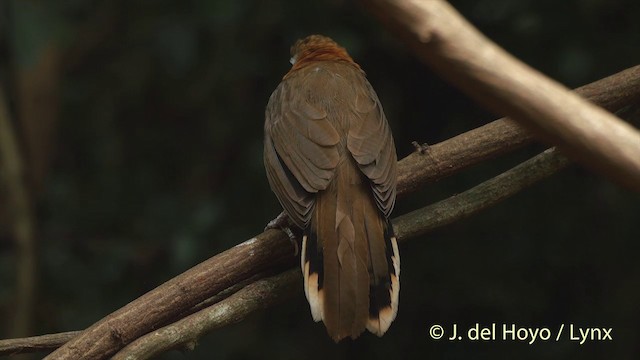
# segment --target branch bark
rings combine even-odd
[[[259,280],[245,287],[225,300],[184,318],[178,321],[139,338],[124,348],[114,356],[111,360],[133,360],[148,359],[175,348],[182,347],[193,350],[198,339],[203,335],[216,329],[239,322],[254,312],[268,308],[275,305],[292,296],[300,288],[301,280],[300,271],[296,269],[290,269],[278,275],[268,278]]]
[[[72,359],[81,357],[85,359],[100,359],[108,357],[135,339],[158,327],[207,298],[267,268],[280,264],[291,264],[295,262],[292,248],[286,237],[279,231],[269,230],[200,264],[135,300],[96,323],[50,355],[48,359]],[[501,140],[505,134],[502,119],[454,138],[432,146],[428,155],[414,153],[400,162],[400,173],[399,186],[403,195],[427,182],[437,180],[503,152],[505,146]],[[638,84],[640,77],[639,66],[593,84],[591,94],[597,94],[596,101],[606,99],[612,110],[632,103],[640,97],[640,86],[623,86],[618,84]],[[524,132],[517,130],[511,143],[525,143],[519,137],[530,137]],[[606,93],[604,89],[615,85],[620,93],[614,91]],[[443,162],[450,157],[464,165]],[[418,169],[422,177],[408,174]],[[435,162],[429,155],[435,155]],[[401,225],[397,231],[403,232]]]
[[[418,57],[438,73],[484,105],[500,113],[508,115],[531,130],[540,138],[556,145],[580,163],[633,190],[640,191],[640,131],[600,108],[590,103],[516,59],[482,35],[444,0],[369,0],[365,1],[381,20],[399,32],[408,42]]]

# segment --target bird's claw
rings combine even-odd
[[[430,146],[426,143],[419,144],[417,141],[412,141],[412,144],[418,153],[423,154],[427,153],[430,149]]]
[[[266,226],[264,230],[274,229],[283,231],[287,235],[295,250],[294,256],[297,256],[299,253],[299,246],[298,242],[299,236],[296,235],[292,229],[296,227],[295,226],[287,214],[283,211],[275,218],[269,222]]]

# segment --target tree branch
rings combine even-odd
[[[253,312],[267,308],[294,294],[294,290],[300,288],[300,270],[292,269],[277,276],[259,281],[248,286],[229,298],[221,302],[170,325],[141,337],[120,351],[111,359],[118,360],[136,360],[147,359],[174,348],[181,346],[191,350],[197,339],[209,332],[224,326],[241,321]],[[393,222],[399,241],[404,241],[435,229],[468,217],[498,203],[541,180],[550,176],[568,165],[570,161],[556,150],[552,148],[517,166],[467,191],[397,218]]]
[[[445,78],[487,107],[511,117],[531,130],[541,138],[557,145],[574,159],[625,186],[636,191],[640,191],[640,132],[618,118],[572,93],[567,89],[516,59],[482,35],[444,0],[369,0],[365,1],[381,20],[400,32],[408,42],[418,57]]]
[[[435,181],[453,174],[487,159],[509,152],[533,142],[533,135],[510,118],[501,118],[481,127],[471,130],[440,143],[429,147],[429,156],[424,156],[418,152],[413,153],[402,160],[399,165],[398,194],[402,195],[413,192],[427,183]],[[584,86],[577,88],[576,92],[590,101],[610,111],[615,112],[629,104],[640,101],[640,65],[638,65]]]
[[[267,268],[284,264],[291,266],[294,262],[294,249],[284,234],[277,230],[269,230],[209,259],[161,285],[94,324],[48,357],[52,359],[106,359],[125,345],[145,334],[151,329],[160,327],[177,315],[185,311],[213,295]]]
[[[200,264],[142,296],[96,323],[50,355],[48,359],[71,359],[81,357],[87,359],[102,359],[110,356],[135,339],[165,324],[203,300],[263,270],[278,264],[292,265],[295,261],[292,248],[285,235],[275,230],[269,230]],[[501,138],[506,134],[501,120],[432,146],[429,155],[433,155],[440,166],[435,165],[431,157],[416,153],[400,161],[399,187],[404,194],[416,189],[421,184],[437,180],[502,152]],[[637,84],[640,77],[639,66],[592,84],[590,94],[597,94],[596,101],[606,99],[612,110],[627,105],[640,97],[640,87],[626,86],[619,84]],[[441,164],[449,156],[456,158],[464,166]],[[604,89],[614,85],[619,87],[605,95]],[[409,176],[411,171],[420,171],[423,177]],[[400,224],[398,232],[405,231]],[[527,135],[520,131],[523,137]]]
[[[218,303],[162,328],[141,337],[124,348],[114,356],[111,360],[134,360],[151,358],[169,350],[180,347],[185,347],[190,350],[194,348],[197,341],[201,336],[216,329],[239,322],[254,312],[268,308],[277,304],[290,297],[300,289],[301,278],[299,269],[290,269],[278,275],[257,281],[248,285],[228,298]]]
[[[439,202],[400,216],[394,220],[394,228],[399,239],[413,238],[452,223],[466,218],[498,203],[532,185],[548,177],[567,166],[571,162],[555,148],[550,148],[536,156],[499,175],[476,186],[464,192]]]
[[[82,331],[71,331],[61,333],[38,336],[23,338],[0,340],[0,356],[51,350],[58,348],[76,336],[82,333]],[[213,305],[223,301],[237,292],[242,290],[249,285],[273,273],[272,272],[259,273],[227,288],[217,294],[188,310],[176,316],[175,319],[181,319],[198,312]]]

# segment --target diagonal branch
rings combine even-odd
[[[131,360],[148,359],[159,355],[169,350],[181,347],[191,350],[195,347],[197,340],[203,335],[212,331],[241,321],[254,312],[266,309],[277,304],[290,297],[300,289],[301,279],[300,272],[296,269],[290,269],[278,275],[259,280],[246,286],[228,298],[211,306],[171,324],[141,337],[127,346],[110,359],[115,360]]]
[[[460,171],[482,161],[514,150],[532,142],[534,137],[525,129],[509,118],[503,118],[456,136],[443,142],[429,147],[429,157],[416,152],[406,157],[400,162],[398,191],[401,195],[413,192],[427,183],[435,181]],[[584,86],[577,88],[575,92],[592,102],[610,111],[615,112],[627,105],[634,102],[640,101],[640,65],[638,65]]]
[[[48,359],[73,359],[81,356],[86,359],[100,359],[110,356],[135,339],[164,324],[209,297],[263,270],[283,263],[291,264],[295,261],[290,243],[280,231],[270,230],[257,236],[206,261],[170,280],[99,321],[50,355]],[[503,152],[504,145],[500,141],[504,136],[504,128],[494,123],[477,129],[468,137],[464,134],[431,147],[430,155],[434,155],[440,167],[433,163],[432,157],[414,153],[400,162],[399,188],[404,195],[428,181],[434,181]],[[604,90],[590,92],[597,95],[596,100],[606,98],[608,104],[627,105],[640,97],[640,86],[625,86],[621,84],[639,84],[640,72],[637,67],[592,84],[592,89]],[[453,158],[463,165],[443,165],[443,159]],[[420,170],[424,178],[409,176],[414,170]],[[615,85],[620,93],[612,90],[604,97],[605,89]],[[520,131],[521,137],[529,137]],[[517,144],[518,136],[512,136]],[[463,160],[460,154],[465,154]]]
[[[600,108],[594,105],[519,61],[482,35],[444,0],[369,0],[365,1],[379,18],[401,34],[407,41],[419,58],[470,96],[489,108],[508,115],[531,130],[540,138],[555,144],[580,163],[629,188],[640,192],[640,131]]]
[[[480,184],[462,193],[450,197],[444,200],[400,216],[394,220],[394,228],[399,239],[413,238],[460,220],[467,218],[508,198],[536,183],[550,176],[569,165],[570,161],[555,148],[550,148],[536,156],[495,177]]]

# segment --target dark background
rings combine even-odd
[[[188,268],[260,232],[281,209],[268,186],[262,163],[262,136],[265,104],[289,66],[289,46],[298,38],[313,33],[328,34],[344,46],[367,73],[384,106],[394,134],[400,159],[413,151],[410,141],[436,143],[497,118],[444,82],[422,64],[365,9],[347,1],[77,1],[0,1],[0,79],[27,159],[28,175],[37,217],[38,290],[33,335],[81,329]],[[399,316],[383,339],[365,333],[358,341],[333,344],[322,325],[313,323],[302,291],[287,303],[202,338],[194,352],[165,354],[165,359],[332,358],[409,358],[488,359],[508,355],[520,358],[637,358],[640,320],[640,268],[636,260],[640,245],[640,197],[576,165],[475,217],[402,244],[402,285]],[[490,38],[527,63],[569,87],[579,86],[640,63],[640,3],[636,0],[458,0],[451,3]],[[477,322],[557,329],[561,324],[613,328],[613,341],[581,344],[567,340],[527,343],[514,341],[462,342],[433,341],[427,334],[432,324],[468,326]],[[397,204],[395,216],[466,190],[544,149],[535,144],[516,153],[493,160],[438,183]],[[12,326],[8,320],[15,306],[16,254],[4,204],[0,202],[0,338],[8,337]],[[45,129],[37,133],[26,129],[27,117]],[[31,95],[35,100],[30,107],[21,101]]]

